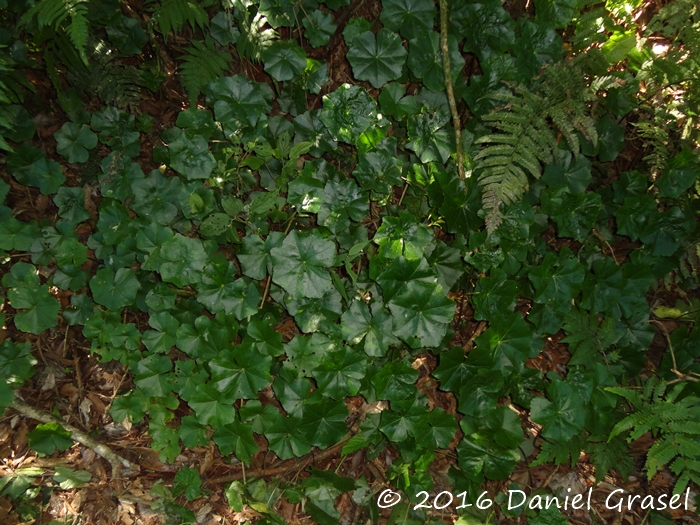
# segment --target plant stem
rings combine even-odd
[[[19,399],[16,393],[10,408],[22,415],[34,419],[43,423],[57,423],[70,433],[73,440],[90,449],[108,461],[112,468],[112,479],[119,483],[119,479],[122,467],[138,472],[140,470],[139,466],[134,464],[122,457],[106,446],[100,443],[90,436],[75,427],[48,413],[34,407]]]
[[[456,152],[456,158],[459,175],[463,181],[466,177],[463,162],[463,157],[461,135],[461,123],[455,100],[451,76],[451,69],[448,45],[448,13],[447,0],[439,0],[440,12],[440,36],[445,85],[451,113],[455,130]]]

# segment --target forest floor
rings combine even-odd
[[[53,414],[90,435],[139,467],[137,472],[113,480],[109,463],[90,449],[78,444],[45,458],[29,449],[27,435],[38,422],[8,410],[0,418],[0,476],[25,468],[54,469],[57,465],[90,472],[92,480],[78,489],[45,488],[32,501],[37,517],[30,523],[43,524],[57,519],[59,523],[147,525],[163,522],[164,499],[152,488],[158,484],[171,487],[175,473],[184,465],[197,469],[202,478],[205,496],[189,502],[182,495],[174,501],[193,512],[199,525],[244,523],[262,516],[250,507],[235,513],[229,505],[224,491],[231,481],[261,478],[290,481],[304,477],[309,466],[354,478],[364,477],[371,483],[386,483],[388,467],[397,454],[390,446],[369,462],[363,451],[341,456],[342,444],[292,460],[280,461],[268,449],[264,438],[256,437],[259,450],[248,469],[220,455],[215,445],[187,450],[171,464],[163,464],[151,446],[145,421],[127,427],[113,422],[108,411],[116,396],[134,387],[131,376],[118,362],[102,363],[93,355],[79,328],[63,324],[38,336],[0,329],[0,340],[30,341],[37,361],[35,376],[18,392],[28,404]],[[537,425],[522,417],[531,434],[530,446],[508,481],[488,482],[485,487],[491,496],[507,491],[512,482],[531,490],[570,487],[585,494],[592,487],[591,509],[563,512],[572,524],[642,524],[646,518],[645,511],[636,509],[622,513],[606,507],[606,497],[617,489],[644,496],[671,493],[674,480],[665,469],[649,481],[642,469],[645,453],[654,441],[649,433],[633,443],[637,472],[626,480],[613,474],[596,483],[594,468],[585,454],[574,464],[530,466],[538,452]],[[173,126],[178,113],[187,106],[187,98],[177,81],[176,60],[186,42],[186,34],[162,47],[161,59],[168,79],[156,94],[146,91],[137,111],[156,118],[152,133],[143,136],[140,162],[145,170],[158,167],[152,161],[152,148],[159,144],[162,131]],[[310,57],[327,61],[331,81],[311,103],[311,109],[321,106],[323,94],[352,79],[341,31],[351,16],[377,20],[381,7],[379,0],[360,0],[338,10],[338,29],[327,46],[306,50]],[[56,105],[50,79],[31,71],[31,80],[40,92],[36,99],[37,143],[50,155],[53,148],[52,136],[67,119]],[[4,172],[2,178],[12,186],[7,199],[24,221],[56,217],[56,208],[49,198],[18,184]],[[453,414],[457,408],[454,395],[440,391],[431,375],[438,363],[435,356],[427,352],[416,359],[413,366],[421,372],[417,386],[428,395],[431,404]],[[452,343],[468,350],[485,325],[473,320],[467,297],[455,294],[458,306],[453,325],[456,334]],[[545,372],[565,373],[569,355],[560,335],[549,339],[541,355],[527,365]],[[457,464],[454,448],[462,436],[458,433],[450,449],[432,463],[430,471],[436,481],[435,494],[447,486],[446,471]],[[369,519],[346,492],[335,501],[343,524],[365,524]],[[299,505],[280,497],[274,508],[290,525],[315,523]],[[617,173],[633,169],[645,154],[631,142],[609,169]],[[15,500],[0,496],[0,524],[11,525],[21,522]],[[232,69],[258,81],[271,81],[259,64],[234,62]],[[666,345],[663,335],[658,333],[648,353],[648,370],[657,367]],[[91,166],[79,173],[69,171],[63,158],[53,152],[50,158],[62,164],[71,185],[82,185]],[[298,332],[291,317],[276,327],[287,342]],[[671,511],[674,522],[700,523],[695,512]],[[367,409],[360,396],[346,400],[352,414]],[[514,518],[498,513],[492,518],[495,523],[525,523],[524,517]],[[465,76],[480,73],[475,58],[466,56]],[[624,243],[610,248],[622,259],[633,247]],[[100,198],[93,193],[86,205],[95,217]],[[129,314],[137,327],[147,327],[147,315]],[[509,6],[513,16],[525,11],[525,3],[517,1]],[[89,220],[78,234],[83,241],[92,233]],[[442,517],[445,523],[453,523],[458,517],[446,510]],[[31,485],[48,487],[45,477],[37,476]],[[673,292],[661,290],[657,294],[669,294],[667,304],[674,304]],[[268,403],[272,393],[263,390],[259,399]],[[142,13],[140,6],[131,1],[134,13]],[[70,292],[60,299],[67,304]],[[469,117],[463,107],[463,123]],[[378,93],[367,84],[369,93]],[[408,85],[409,94],[417,87]],[[380,520],[385,523],[389,511]]]

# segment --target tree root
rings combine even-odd
[[[54,416],[30,405],[20,399],[16,395],[10,407],[21,415],[34,419],[43,423],[57,423],[70,433],[73,440],[90,449],[105,459],[110,463],[112,471],[112,480],[118,483],[118,491],[121,491],[121,484],[120,477],[122,473],[122,467],[126,468],[132,473],[140,471],[140,467],[120,456],[108,447],[100,443],[82,431]]]

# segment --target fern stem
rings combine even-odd
[[[465,180],[466,177],[464,169],[461,136],[461,123],[455,100],[451,76],[451,69],[448,45],[448,13],[447,0],[440,0],[440,36],[445,85],[455,131],[456,151],[456,157],[458,170],[461,180]]]

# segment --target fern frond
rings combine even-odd
[[[198,96],[206,85],[215,80],[223,75],[232,59],[229,54],[215,49],[213,42],[208,38],[205,43],[194,40],[191,41],[192,47],[185,49],[188,54],[180,57],[183,62],[180,66],[180,82],[187,92],[191,103],[195,104]]]
[[[675,487],[675,491],[683,490],[691,480],[700,480],[700,412],[700,397],[689,396],[677,401],[686,384],[679,383],[667,392],[668,384],[653,375],[645,384],[642,395],[618,387],[605,389],[639,403],[633,403],[637,411],[616,424],[610,435],[610,440],[623,432],[630,431],[629,440],[636,439],[650,430],[659,438],[649,450],[645,466],[650,480],[663,466],[668,465],[672,472],[680,476]]]
[[[647,469],[649,478],[651,478],[656,474],[659,469],[669,463],[673,458],[677,456],[679,452],[677,443],[675,443],[671,440],[667,439],[659,439],[649,450],[647,454],[646,469]]]
[[[522,86],[508,86],[511,91],[493,94],[490,98],[504,104],[482,118],[495,131],[475,141],[485,146],[475,157],[479,185],[483,187],[482,206],[486,211],[486,225],[489,235],[499,227],[502,220],[501,205],[507,205],[518,201],[527,189],[529,178],[537,179],[541,176],[543,164],[551,163],[559,146],[556,131],[562,136],[576,156],[580,151],[580,143],[577,132],[581,132],[586,138],[596,144],[598,139],[594,120],[590,115],[589,103],[594,100],[596,91],[612,85],[612,81],[598,82],[593,87],[592,82],[602,65],[604,71],[607,66],[594,51],[589,58],[579,58],[544,69],[531,90]]]
[[[624,398],[635,408],[639,409],[643,406],[643,402],[642,398],[637,391],[626,388],[620,387],[608,387],[604,389],[609,392],[613,393]]]
[[[151,20],[152,24],[156,24],[159,30],[166,40],[171,31],[175,34],[179,34],[187,24],[193,29],[197,26],[202,29],[208,26],[209,22],[209,18],[206,12],[197,0],[161,0],[154,12]]]
[[[20,23],[25,24],[35,17],[40,28],[51,27],[58,31],[62,26],[83,61],[87,64],[86,48],[88,41],[88,29],[89,23],[87,17],[87,0],[41,0],[25,13]],[[70,21],[66,27],[61,24],[70,16]]]
[[[258,12],[251,20],[247,11],[244,14],[245,18],[240,22],[240,35],[236,43],[237,50],[239,54],[254,62],[259,62],[263,53],[278,37],[277,33],[272,29],[263,29],[267,23],[267,19]]]

